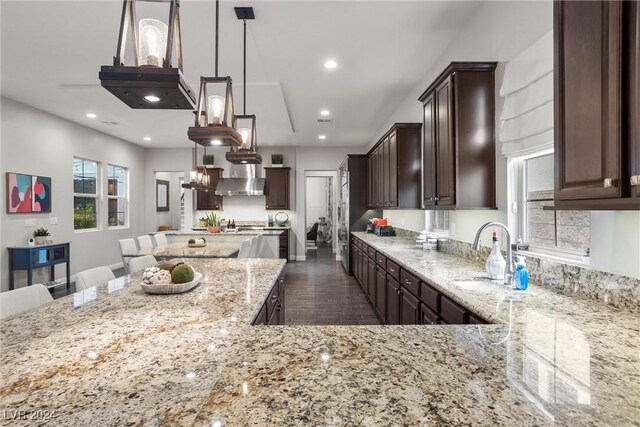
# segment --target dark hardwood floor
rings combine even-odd
[[[330,245],[319,245],[317,250],[307,251],[305,262],[289,262],[285,268],[286,276],[286,310],[285,319],[287,325],[362,325],[380,324],[361,289],[353,276],[348,276],[340,262],[336,261]]]

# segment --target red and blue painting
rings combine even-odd
[[[7,213],[47,213],[51,212],[51,178],[14,173],[6,173],[7,187]]]

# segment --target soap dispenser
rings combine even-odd
[[[493,280],[504,280],[504,275],[506,264],[506,262],[502,255],[496,231],[493,231],[492,236],[493,246],[490,254],[486,262],[486,270],[489,278]]]
[[[528,271],[525,264],[524,257],[518,255],[517,259],[516,268],[514,273],[514,277],[515,289],[523,291],[528,288]]]

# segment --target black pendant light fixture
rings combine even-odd
[[[183,69],[179,11],[179,0],[138,0],[140,1],[170,4],[168,25],[161,21],[147,18],[136,21],[136,0],[124,0],[116,55],[111,66],[102,66],[99,75],[101,85],[130,107],[136,109],[193,109],[195,104],[195,96],[182,74]],[[124,59],[128,30],[131,30],[131,36],[135,65],[125,65]],[[172,66],[172,58],[175,44],[178,68]]]
[[[190,173],[190,182],[182,184],[182,188],[193,190],[208,191],[215,191],[215,187],[211,186],[211,179],[208,173],[206,165],[201,166],[197,166],[197,157],[198,145],[194,143],[193,160],[193,169]],[[204,147],[204,155],[206,158],[206,147]]]
[[[246,45],[246,40],[247,20],[252,20],[256,18],[252,7],[234,7],[237,18],[243,21],[244,28],[243,29],[243,115],[234,115],[234,122],[233,127],[240,133],[242,140],[242,145],[236,149],[232,148],[227,152],[225,156],[228,161],[233,164],[262,164],[262,156],[257,151],[256,115],[246,115],[247,96],[246,69],[246,54],[247,50]]]
[[[242,138],[233,126],[234,116],[232,85],[231,77],[219,77],[218,70],[219,22],[219,0],[216,0],[215,35],[215,77],[200,77],[200,89],[198,99],[194,126],[188,129],[188,138],[198,144],[205,146],[241,146]]]

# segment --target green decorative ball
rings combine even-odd
[[[195,240],[196,239],[192,238],[190,239],[189,239],[188,243],[191,244],[195,244]]]
[[[172,283],[180,284],[190,282],[194,279],[194,272],[190,265],[182,264],[175,267],[171,272]]]
[[[203,242],[204,243],[206,243],[206,240],[203,236],[201,239]]]

